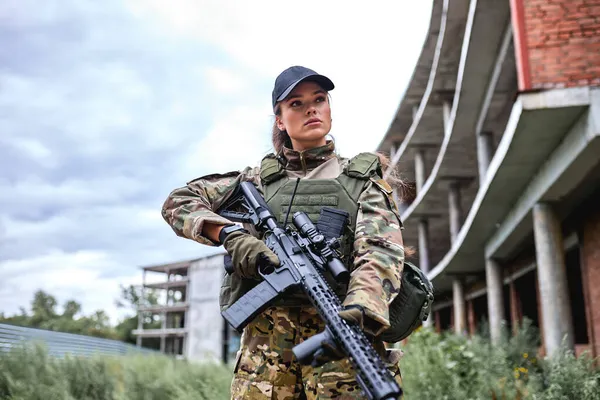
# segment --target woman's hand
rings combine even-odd
[[[259,277],[258,270],[259,263],[261,266],[265,263],[275,266],[279,266],[280,262],[277,256],[267,247],[265,243],[248,233],[241,231],[236,231],[228,234],[222,245],[231,257],[234,271],[242,277],[251,279]]]
[[[373,338],[380,329],[380,324],[367,316],[365,314],[363,307],[359,305],[348,305],[338,312],[341,317],[350,323],[358,325],[361,330],[370,338]]]

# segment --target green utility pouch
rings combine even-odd
[[[391,326],[381,334],[381,339],[386,342],[393,343],[400,341],[409,336],[421,323],[427,319],[430,313],[434,299],[433,292],[433,287],[431,283],[424,273],[417,267],[411,263],[405,261],[402,275],[400,291],[389,307],[389,319]]]

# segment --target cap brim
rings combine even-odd
[[[329,91],[334,89],[334,85],[332,81],[328,78],[322,75],[315,74],[317,75],[310,75],[302,78],[298,80],[293,83],[277,98],[277,102],[284,100],[298,84],[304,81],[313,81],[320,85],[324,90]]]

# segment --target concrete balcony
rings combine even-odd
[[[479,191],[456,240],[450,250],[429,274],[437,291],[451,291],[452,276],[458,274],[483,274],[486,257],[504,258],[510,256],[519,242],[532,230],[531,221],[526,216],[533,204],[541,199],[557,198],[573,189],[597,163],[600,143],[594,114],[584,115],[585,111],[592,108],[592,104],[600,104],[600,91],[587,88],[559,89],[521,95],[515,104],[506,130]],[[566,138],[564,134],[579,120]],[[539,181],[528,189],[528,184],[535,181],[537,176]]]
[[[169,312],[183,312],[189,310],[189,303],[185,302],[181,302],[168,305],[152,305],[139,307],[137,311],[144,312],[152,312],[156,313]]]
[[[146,283],[145,282],[144,287],[148,288],[157,289],[168,289],[185,287],[187,286],[189,282],[189,278],[185,278],[178,280],[170,281],[154,283]]]
[[[166,328],[164,329],[137,329],[132,331],[132,334],[139,337],[146,338],[173,337],[181,337],[185,336],[188,332],[188,328]]]

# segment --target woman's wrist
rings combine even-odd
[[[219,235],[221,231],[226,225],[222,225],[207,222],[203,224],[202,232],[202,236],[203,236],[209,239],[215,243],[219,243]]]

